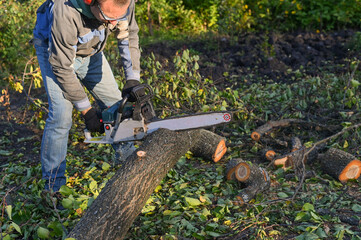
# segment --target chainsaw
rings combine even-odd
[[[215,125],[227,123],[232,120],[232,114],[229,112],[215,112],[185,115],[163,119],[159,119],[157,118],[151,101],[154,95],[150,86],[146,84],[140,84],[132,89],[131,95],[132,94],[136,100],[134,105],[128,101],[130,94],[123,97],[124,98],[102,112],[102,120],[104,124],[105,135],[94,137],[92,137],[90,132],[86,129],[84,130],[85,138],[85,143],[94,143],[111,144],[121,142],[134,141],[143,139],[147,135],[161,128],[167,129],[175,131],[210,127]]]

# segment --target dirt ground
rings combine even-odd
[[[158,61],[172,60],[177,51],[189,48],[192,54],[200,55],[200,70],[202,77],[211,77],[220,88],[230,84],[225,81],[224,72],[228,72],[233,83],[243,84],[245,78],[249,78],[253,81],[276,82],[293,82],[297,72],[311,76],[321,75],[325,71],[341,74],[349,73],[348,64],[348,59],[360,58],[360,54],[356,51],[352,51],[352,40],[355,32],[351,30],[346,30],[329,33],[315,33],[305,32],[281,34],[277,33],[250,33],[240,35],[237,40],[231,40],[225,37],[220,37],[206,40],[202,39],[185,42],[164,42],[143,46],[143,58],[153,52]],[[20,156],[35,163],[39,162],[39,155],[42,130],[40,130],[32,119],[36,113],[28,108],[25,94],[10,93],[10,106],[0,105],[0,166],[13,159],[13,156]],[[35,94],[42,99],[46,99],[45,91],[42,89]]]
[[[328,33],[297,32],[293,33],[246,33],[239,36],[237,40],[230,40],[225,37],[214,38],[213,41],[205,40],[201,40],[188,42],[165,42],[152,45],[144,48],[143,55],[147,55],[153,52],[158,59],[168,59],[181,49],[190,49],[192,53],[200,55],[200,70],[203,77],[211,77],[218,85],[226,84],[223,73],[228,72],[232,79],[236,81],[251,75],[253,80],[281,82],[288,82],[293,81],[296,71],[311,76],[316,76],[321,74],[326,70],[340,74],[348,72],[347,63],[347,59],[360,58],[360,54],[356,51],[352,51],[352,41],[356,31],[348,30]]]

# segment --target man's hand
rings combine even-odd
[[[91,132],[95,132],[104,133],[104,125],[101,118],[101,113],[96,111],[94,108],[89,108],[91,109],[87,110],[83,117],[85,121],[86,128]]]
[[[122,95],[123,99],[126,95],[130,95],[129,96],[128,100],[131,102],[135,102],[136,100],[134,95],[132,94],[131,93],[133,88],[141,84],[140,83],[140,82],[136,80],[127,80],[122,91]]]

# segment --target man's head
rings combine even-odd
[[[130,2],[130,0],[96,0],[90,7],[93,14],[99,21],[104,22],[109,22],[115,25],[119,19],[123,18],[127,13]]]

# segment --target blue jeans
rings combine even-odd
[[[47,118],[42,139],[41,150],[42,178],[46,180],[45,189],[48,190],[58,191],[60,187],[66,183],[66,179],[65,175],[67,147],[69,131],[72,125],[72,112],[73,106],[71,102],[64,98],[62,91],[58,84],[55,76],[52,71],[51,66],[48,61],[49,55],[47,46],[40,46],[35,44],[36,52],[48,98],[49,108],[48,118]],[[110,67],[102,52],[92,56],[83,58],[77,57],[74,62],[74,70],[78,78],[93,96],[96,100],[99,106],[103,109],[114,104],[121,99],[121,94]]]

